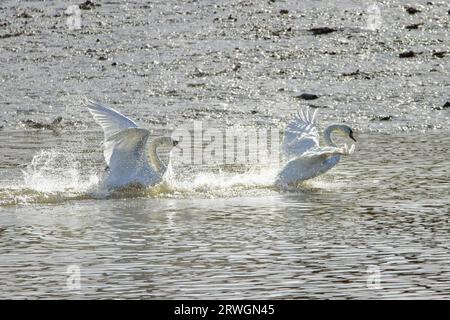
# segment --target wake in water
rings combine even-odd
[[[72,156],[70,152],[66,152],[54,150],[43,150],[37,154],[23,172],[24,178],[24,187],[41,192],[46,192],[50,193],[55,192],[85,192],[94,185],[98,183],[98,178],[95,172],[82,172],[82,161]]]
[[[98,178],[95,172],[83,171],[81,169],[84,161],[78,159],[70,152],[63,150],[43,150],[34,156],[30,164],[25,167],[22,171],[22,181],[10,183],[0,188],[0,205],[4,206],[9,205],[35,203],[56,203],[65,201],[69,199],[85,198],[90,188],[98,183]]]
[[[156,186],[144,188],[139,186],[134,186],[113,190],[107,189],[100,181],[102,170],[98,167],[92,166],[93,161],[89,154],[74,154],[68,150],[50,149],[52,150],[43,150],[34,156],[30,164],[22,171],[23,177],[22,183],[15,183],[0,187],[0,206],[23,204],[48,203],[59,203],[71,200],[148,197],[152,198],[165,197],[185,198],[190,197],[227,197],[265,195],[281,191],[273,185],[279,170],[279,165],[254,166],[237,170],[226,170],[219,167],[188,167],[170,162],[162,182]],[[312,190],[316,189],[329,190],[335,189],[341,185],[329,180],[316,178],[297,187],[286,190],[297,192],[307,189]]]
[[[173,192],[188,194],[194,194],[215,197],[224,197],[254,194],[273,190],[273,184],[279,167],[270,166],[245,168],[242,172],[224,170],[219,167],[199,167],[201,168],[182,166],[170,165],[164,181]]]
[[[183,172],[183,174],[175,174],[173,166],[169,163],[167,172],[162,183],[152,187],[145,188],[138,186],[131,186],[111,191],[101,184],[100,179],[102,173],[100,169],[92,167],[92,159],[87,158],[80,158],[79,154],[75,156],[67,150],[42,150],[32,158],[31,163],[22,170],[22,182],[9,184],[0,188],[0,206],[21,204],[44,203],[58,203],[70,200],[118,198],[151,197],[187,197],[192,195],[210,197],[219,197],[234,196],[247,193],[255,193],[259,190],[269,190],[276,174],[276,168],[271,171],[250,169],[242,173],[237,173],[222,171],[217,172],[192,170]]]
[[[314,188],[315,182],[309,180],[333,168],[339,161],[342,155],[352,154],[353,146],[349,149],[345,145],[339,149],[331,139],[331,132],[337,130],[345,133],[354,140],[352,129],[345,125],[331,125],[325,131],[325,139],[329,147],[319,147],[319,137],[314,122],[315,110],[312,114],[308,109],[301,111],[287,127],[282,146],[283,158],[286,163],[282,166],[277,162],[267,159],[267,163],[249,164],[235,164],[195,165],[173,156],[172,152],[178,145],[178,140],[174,140],[170,137],[157,137],[146,148],[150,135],[150,131],[139,127],[136,123],[112,108],[90,101],[87,106],[97,123],[102,126],[104,133],[104,159],[108,169],[96,171],[92,167],[92,160],[87,157],[90,153],[75,154],[70,150],[49,150],[38,153],[23,172],[25,182],[21,187],[14,186],[0,189],[0,205],[24,203],[60,202],[72,199],[96,198],[167,197],[205,196],[210,197],[232,197],[282,191],[295,191]],[[170,149],[167,164],[160,159],[156,149],[161,145]],[[240,147],[245,146],[247,142],[240,140]],[[249,144],[259,146],[259,142],[251,144],[248,136]]]

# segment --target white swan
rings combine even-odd
[[[289,123],[286,129],[282,147],[282,151],[288,162],[278,174],[276,180],[276,185],[283,187],[296,185],[300,182],[317,176],[324,173],[332,168],[340,161],[341,155],[349,155],[353,153],[355,145],[353,145],[349,148],[346,143],[341,147],[337,147],[331,138],[332,131],[340,131],[348,135],[352,140],[356,141],[353,135],[353,131],[349,126],[341,124],[334,124],[327,127],[324,132],[324,139],[327,145],[326,147],[320,147],[318,131],[314,123],[314,121],[317,109],[311,114],[308,109],[299,111],[293,121]]]
[[[89,100],[87,106],[95,121],[103,128],[104,134],[104,158],[108,166],[101,181],[108,189],[125,187],[130,185],[151,186],[161,182],[163,176],[166,170],[166,166],[159,158],[157,154],[157,148],[161,146],[171,147],[176,146],[178,142],[173,140],[169,137],[160,137],[155,139],[150,143],[147,158],[146,145],[151,131],[139,127],[135,122],[113,109],[96,102]]]

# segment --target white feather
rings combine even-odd
[[[87,106],[94,119],[103,129],[104,133],[105,141],[110,137],[124,129],[131,128],[138,128],[138,125],[133,121],[112,108],[91,100],[89,100]]]
[[[117,111],[109,107],[93,101],[88,101],[87,107],[97,123],[103,128],[104,134],[104,156],[108,169],[103,177],[103,183],[109,188],[123,187],[132,184],[139,184],[145,186],[153,185],[161,181],[164,172],[157,170],[148,162],[147,153],[147,143],[150,135],[150,131],[143,128],[139,128],[137,124]],[[153,157],[157,159],[156,149],[152,149]]]
[[[308,109],[304,110],[300,109],[292,121],[287,125],[282,146],[282,150],[285,157],[289,159],[293,157],[296,157],[311,149],[319,146],[319,136],[318,131],[314,123],[316,113],[317,109],[311,114]]]
[[[335,166],[340,160],[342,155],[349,155],[353,153],[354,149],[354,144],[349,148],[346,144],[342,147],[338,147],[331,141],[331,133],[334,129],[346,132],[351,132],[350,126],[342,125],[331,125],[325,131],[325,140],[330,145],[323,147],[319,147],[319,138],[318,131],[314,123],[316,112],[310,113],[309,109],[301,109],[292,121],[287,126],[282,147],[283,152],[288,161],[281,171],[278,174],[276,184],[283,187],[289,185],[294,185],[302,181],[310,179],[326,172]]]

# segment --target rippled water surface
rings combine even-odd
[[[410,1],[422,11],[412,16],[405,11],[402,0],[378,3],[383,20],[378,31],[367,30],[367,8],[355,1],[279,1],[199,1],[183,2],[101,1],[101,7],[82,11],[83,29],[68,31],[64,9],[71,3],[63,1],[43,5],[42,1],[4,1],[0,2],[0,298],[354,298],[450,298],[450,241],[449,222],[450,142],[448,96],[450,84],[448,3],[444,2]],[[344,122],[355,128],[356,151],[331,171],[292,190],[281,190],[272,186],[275,168],[229,168],[219,171],[208,165],[189,166],[173,163],[174,179],[156,188],[105,193],[94,188],[104,167],[101,148],[102,134],[82,104],[86,97],[106,102],[153,130],[152,136],[163,135],[193,120],[223,128],[236,124],[245,128],[277,128],[281,130],[299,106],[319,108],[318,123],[320,131],[331,122]],[[337,32],[316,36],[307,31],[310,27],[334,26]],[[81,271],[80,289],[70,287],[71,269]],[[318,94],[317,100],[307,101],[297,98],[302,93]],[[399,53],[409,50],[416,51],[416,57],[399,59]],[[417,29],[408,30],[405,26],[422,23]]]
[[[1,296],[7,297],[184,298],[320,298],[418,297],[425,298],[450,297],[449,234],[448,152],[449,136],[438,133],[421,134],[360,134],[357,152],[328,174],[293,191],[281,191],[265,186],[214,187],[185,191],[157,191],[136,197],[93,199],[66,183],[67,190],[63,192],[50,176],[43,177],[41,171],[35,172],[42,183],[53,184],[55,191],[41,191],[51,186],[28,186],[17,178],[20,174],[14,168],[2,170],[11,176],[10,187],[2,186],[1,202],[8,203],[0,207]],[[78,294],[66,289],[67,269],[68,265],[79,265],[82,272],[82,288]],[[374,266],[380,269],[382,289],[367,289],[368,273]],[[28,134],[1,138],[3,143],[13,140],[20,145],[27,145]],[[13,153],[14,149],[2,147],[2,153]],[[52,138],[43,133],[37,133],[43,140]]]

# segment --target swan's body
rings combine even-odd
[[[324,139],[327,144],[327,147],[320,147],[318,131],[314,123],[315,116],[317,110],[311,114],[308,110],[301,110],[290,124],[288,124],[282,146],[282,152],[288,162],[279,173],[277,177],[276,184],[282,186],[295,185],[302,181],[313,178],[326,172],[339,163],[342,155],[348,155],[354,152],[354,144],[349,149],[346,144],[338,148],[331,138],[332,131],[340,131],[348,134],[350,138],[354,140],[352,129],[345,125],[331,125],[324,130]]]
[[[105,106],[93,101],[89,101],[87,106],[95,121],[103,128],[104,134],[104,156],[107,167],[101,182],[108,188],[119,188],[131,185],[151,186],[161,182],[163,176],[166,170],[166,166],[160,160],[156,152],[157,147],[164,145],[168,145],[172,146],[177,144],[171,138],[165,137],[156,138],[150,144],[147,157],[147,144],[150,134],[149,130],[141,128],[133,121],[112,108]]]

